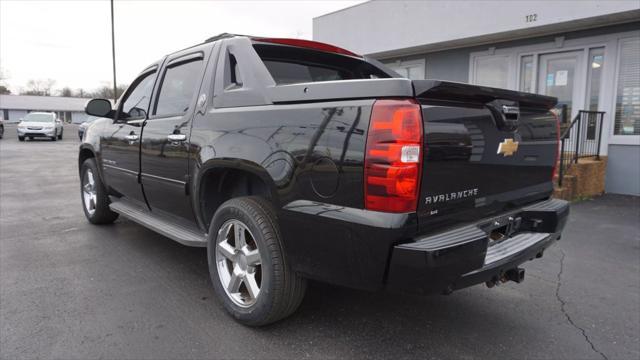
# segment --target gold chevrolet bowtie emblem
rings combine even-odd
[[[515,141],[514,143],[513,139],[508,138],[504,140],[504,141],[500,143],[497,152],[497,154],[503,154],[504,157],[511,156],[517,151],[519,142]]]

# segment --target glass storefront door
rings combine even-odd
[[[538,93],[558,98],[558,106],[567,105],[567,114],[572,119],[576,116],[579,110],[583,108],[585,90],[584,87],[585,83],[584,78],[587,72],[582,69],[583,65],[582,61],[583,51],[574,51],[570,52],[547,54],[540,55],[539,60],[538,83]]]

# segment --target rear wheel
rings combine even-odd
[[[230,200],[221,205],[215,214],[209,231],[208,248],[208,259],[210,275],[216,293],[226,310],[238,321],[246,325],[255,326],[265,325],[287,317],[297,309],[303,298],[306,287],[306,281],[290,269],[283,250],[282,242],[274,210],[268,202],[258,197],[243,197]]]
[[[89,158],[82,163],[81,172],[81,194],[84,212],[87,219],[94,224],[106,224],[114,222],[117,218],[118,214],[112,211],[109,207],[109,199],[105,187],[100,178],[94,158]]]

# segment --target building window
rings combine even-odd
[[[629,38],[620,41],[620,50],[617,85],[615,114],[614,135],[640,135],[640,38]]]
[[[598,111],[600,99],[601,82],[604,63],[604,48],[596,48],[590,49],[589,53],[587,87],[587,96],[585,108],[591,111]],[[597,121],[595,116],[589,116],[587,124],[586,135],[588,140],[595,140],[597,128]]]
[[[534,92],[533,85],[533,56],[531,55],[521,57],[520,76],[520,91],[532,93]]]
[[[604,63],[604,48],[596,48],[590,50],[589,54],[588,71],[588,84],[586,104],[586,108],[591,111],[597,111],[599,107],[601,83]]]
[[[8,121],[9,119],[10,121],[9,116],[9,110],[7,109],[3,109],[3,119]]]
[[[500,88],[508,88],[509,66],[509,56],[485,56],[483,57],[479,57],[475,59],[474,84]]]
[[[399,61],[394,63],[390,63],[384,64],[402,76],[409,79],[416,80],[421,80],[425,79],[425,64],[424,60],[419,60],[415,61]]]

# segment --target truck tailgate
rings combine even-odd
[[[416,96],[422,107],[425,134],[424,141],[425,146],[418,211],[420,231],[427,231],[484,218],[549,196],[552,191],[552,175],[557,155],[557,119],[550,110],[556,103],[555,98],[500,89],[430,80],[413,81]]]

